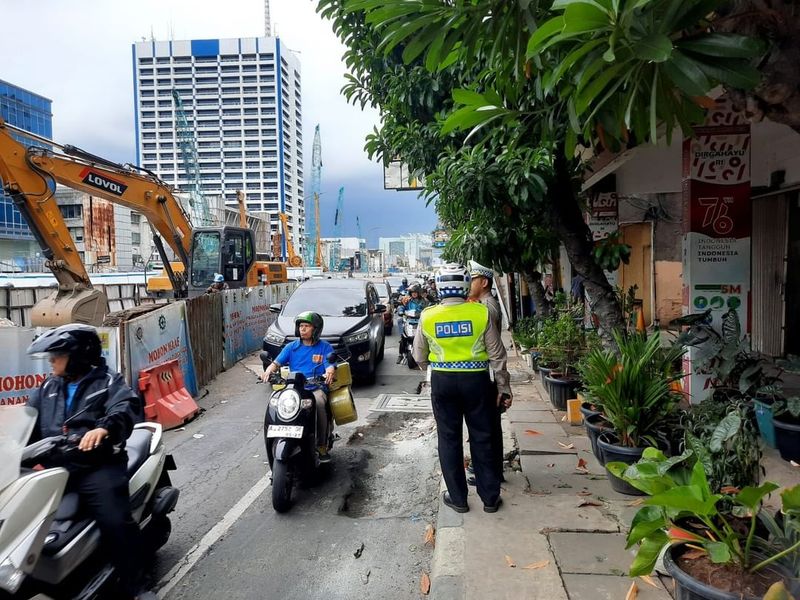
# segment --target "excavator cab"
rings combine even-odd
[[[214,274],[221,273],[230,289],[245,287],[248,285],[248,273],[255,259],[255,248],[253,231],[238,227],[227,226],[225,227],[206,227],[198,228],[193,231],[190,255],[189,297],[203,294],[213,282]]]

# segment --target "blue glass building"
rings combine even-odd
[[[0,117],[10,124],[52,140],[52,101],[42,96],[2,80],[0,80]],[[30,240],[34,239],[23,217],[14,206],[10,198],[4,194],[0,193],[0,240]],[[24,144],[31,145],[31,140],[25,139]]]

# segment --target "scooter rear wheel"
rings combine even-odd
[[[272,504],[275,511],[281,513],[288,511],[291,506],[291,498],[293,483],[293,477],[291,472],[286,463],[278,460],[274,460],[272,468]]]

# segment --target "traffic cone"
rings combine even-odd
[[[636,331],[639,333],[643,333],[646,331],[646,327],[643,312],[643,308],[640,304],[635,307],[636,315]]]

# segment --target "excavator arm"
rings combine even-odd
[[[51,302],[34,310],[34,324],[48,326],[74,321],[99,324],[107,311],[107,301],[101,292],[91,289],[91,282],[55,200],[55,183],[61,184],[133,209],[143,214],[156,232],[165,239],[189,270],[192,226],[184,210],[166,185],[153,175],[137,171],[92,155],[71,146],[61,146],[12,126],[0,119],[0,179],[6,192],[26,219],[47,260],[47,264],[58,281],[59,289]],[[12,133],[58,148],[59,152],[35,146],[26,146],[13,137]],[[172,282],[178,293],[184,284],[175,277]]]

